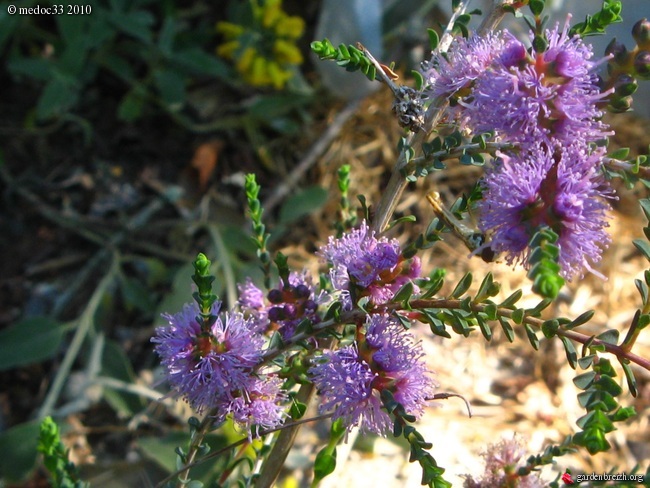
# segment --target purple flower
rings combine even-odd
[[[528,256],[528,243],[540,226],[548,226],[559,236],[558,245],[560,250],[559,263],[562,269],[562,275],[568,279],[587,270],[594,272],[590,265],[600,260],[602,249],[611,241],[605,230],[608,205],[604,199],[612,197],[612,192],[606,186],[599,170],[603,151],[590,152],[575,146],[552,151],[540,147],[522,156],[502,155],[493,168],[489,170],[483,181],[484,193],[480,206],[481,217],[479,227],[491,236],[490,247],[497,252],[505,252],[508,264],[526,263]]]
[[[152,341],[157,344],[155,348],[167,373],[170,384],[199,412],[221,406],[232,400],[234,395],[241,391],[246,391],[254,381],[253,373],[254,367],[261,361],[264,338],[251,330],[252,322],[238,313],[224,314],[223,318],[217,317],[215,323],[207,330],[203,330],[197,319],[199,312],[197,304],[184,305],[183,311],[173,315],[164,314],[170,325],[157,328]],[[212,313],[216,315],[220,308],[220,303],[215,303]]]
[[[365,336],[360,336],[359,341],[336,351],[327,351],[309,371],[323,400],[320,407],[321,412],[333,411],[334,420],[341,418],[348,430],[357,425],[362,430],[384,435],[391,430],[391,418],[382,407],[381,391],[388,389],[409,414],[420,417],[436,385],[430,377],[423,360],[423,353],[420,345],[416,344],[412,336],[393,318],[387,315],[372,315],[367,318]]]
[[[327,294],[323,291],[317,294],[311,279],[307,272],[300,273],[290,272],[287,287],[281,278],[277,287],[270,290],[267,296],[248,279],[243,285],[239,285],[240,296],[239,301],[242,310],[255,318],[256,330],[262,333],[275,330],[279,330],[284,339],[289,339],[300,322],[306,319],[310,320],[313,324],[320,322],[318,311],[318,306],[328,300]]]
[[[435,98],[455,96],[459,97],[467,95],[474,81],[483,75],[486,70],[492,63],[495,57],[501,53],[504,47],[504,42],[501,36],[491,33],[484,37],[475,36],[470,38],[456,37],[446,53],[435,52],[431,59],[423,62],[421,67],[425,82],[425,91],[431,97]]]
[[[273,376],[267,376],[253,381],[245,391],[232,400],[225,411],[231,413],[235,422],[246,426],[252,433],[257,434],[254,430],[274,428],[282,424],[287,415],[283,406],[288,394],[282,388],[283,382],[280,378]]]
[[[357,299],[363,296],[369,296],[375,304],[385,303],[391,299],[399,288],[408,281],[419,276],[420,266],[418,258],[413,258],[411,262],[406,262],[402,256],[399,242],[395,239],[377,238],[364,221],[359,228],[351,231],[338,238],[330,237],[328,243],[319,250],[319,254],[332,264],[330,275],[334,289],[341,293],[341,298],[346,309],[352,309],[352,292]]]
[[[579,36],[568,37],[568,22],[561,31],[557,25],[553,31],[547,31],[548,49],[543,52],[533,51],[528,55],[514,39],[476,81],[470,94],[460,102],[465,108],[464,114],[468,119],[470,128],[478,133],[496,130],[497,134],[507,141],[533,146],[543,142],[550,147],[578,142],[586,143],[601,139],[611,134],[606,125],[599,120],[603,114],[598,105],[610,92],[600,93],[597,76],[594,71],[605,59],[595,62],[591,60],[593,54],[590,46],[584,44]],[[522,53],[527,55],[520,59]]]
[[[325,352],[318,364],[310,369],[310,373],[322,399],[319,409],[322,412],[334,411],[333,419],[342,419],[348,431],[357,425],[363,432],[371,432],[382,435],[389,431],[391,427],[391,420],[386,411],[382,409],[382,402],[377,393],[372,390],[372,383],[377,374],[373,372],[368,364],[359,357],[357,346],[353,344],[334,351]]]
[[[468,475],[463,486],[467,488],[497,487],[504,486],[516,486],[520,488],[541,488],[549,485],[540,478],[539,473],[533,472],[524,476],[520,476],[517,472],[518,462],[526,455],[526,451],[522,445],[520,439],[516,438],[507,440],[503,440],[498,443],[489,445],[487,451],[482,454],[485,460],[485,470],[483,475],[477,480]]]

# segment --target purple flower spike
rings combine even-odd
[[[484,198],[480,205],[481,213],[480,228],[491,235],[491,247],[497,252],[505,252],[508,264],[526,263],[528,256],[528,243],[536,231],[542,226],[548,226],[559,236],[558,245],[560,249],[559,263],[564,277],[568,279],[587,270],[595,273],[590,264],[600,260],[602,250],[611,240],[605,229],[608,225],[606,221],[609,206],[605,199],[612,198],[612,193],[605,185],[599,171],[603,152],[599,151],[590,154],[580,148],[570,146],[552,153],[547,149],[537,149],[521,157],[501,155],[500,159],[484,178]]]
[[[600,121],[603,114],[598,105],[610,92],[601,93],[595,69],[608,58],[595,62],[591,60],[593,54],[590,46],[584,44],[580,36],[568,37],[568,22],[561,31],[557,25],[553,31],[547,31],[548,49],[543,52],[533,52],[528,56],[515,41],[511,41],[485,72],[483,76],[477,78],[471,93],[460,102],[466,109],[464,113],[468,118],[469,125],[477,134],[493,130],[507,141],[532,146],[538,145],[542,142],[551,147],[570,144],[578,141],[584,144],[612,135],[607,126]],[[521,59],[522,53],[527,55]]]
[[[350,345],[333,352],[326,352],[319,363],[310,370],[314,382],[322,398],[322,402],[319,408],[322,412],[334,411],[333,419],[342,419],[348,430],[358,426],[363,431],[383,435],[391,429],[391,421],[389,416],[382,408],[382,403],[378,395],[374,393],[371,385],[377,375],[373,373],[368,364],[360,358],[356,345]]]
[[[489,34],[485,37],[474,37],[470,38],[456,37],[446,54],[436,53],[431,59],[422,63],[422,71],[426,84],[426,91],[429,96],[435,98],[466,94],[476,79],[483,75],[485,71],[492,63],[495,57],[500,54],[505,45],[502,38],[494,34]]]
[[[169,382],[198,412],[220,406],[226,401],[231,401],[233,392],[247,389],[251,382],[253,369],[261,360],[264,338],[251,330],[252,322],[238,313],[226,314],[223,319],[219,317],[208,332],[203,330],[197,321],[199,310],[196,304],[184,306],[182,312],[172,315],[162,315],[170,322],[168,326],[157,328],[152,342],[157,343],[155,350],[161,358],[161,363],[166,369]],[[221,303],[216,303],[213,308],[213,314],[217,315]]]
[[[430,377],[423,360],[424,355],[420,345],[416,344],[412,336],[394,319],[387,315],[372,315],[367,318],[365,340],[332,352],[326,352],[318,363],[309,370],[322,399],[320,410],[324,412],[334,411],[333,419],[342,418],[348,430],[357,425],[361,430],[383,435],[391,431],[391,418],[382,407],[381,392],[388,389],[396,400],[402,404],[406,412],[419,418],[433,393],[436,385]]]
[[[419,260],[415,258],[407,263],[402,257],[399,242],[395,239],[377,238],[364,221],[359,228],[351,231],[338,238],[330,237],[327,245],[321,247],[319,254],[331,264],[330,276],[334,289],[340,292],[341,299],[346,309],[351,309],[353,305],[351,293],[353,290],[357,299],[363,296],[369,296],[375,304],[382,304],[392,299],[397,290],[408,281],[418,277],[420,269]]]

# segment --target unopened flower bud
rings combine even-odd
[[[270,302],[274,304],[282,303],[283,299],[283,295],[281,290],[275,289],[271,289],[273,290],[270,290],[267,296],[269,301]]]
[[[625,45],[619,42],[614,38],[608,45],[605,51],[605,55],[613,55],[613,63],[621,65],[624,65],[629,53]]]
[[[650,48],[650,21],[644,18],[636,22],[632,30],[632,35],[638,46],[642,49],[646,49]]]
[[[618,97],[622,97],[629,96],[636,92],[638,84],[634,77],[625,73],[618,76],[614,84],[615,92]]]
[[[613,112],[617,112],[619,113],[629,111],[631,108],[633,100],[631,96],[626,96],[622,97],[614,97],[610,100],[609,104],[610,108]]]
[[[296,287],[294,291],[294,296],[297,298],[305,298],[309,297],[310,293],[311,293],[309,287],[303,284],[301,284]]]
[[[286,318],[286,314],[284,308],[280,307],[273,307],[269,309],[268,314],[269,321],[276,322],[287,319]]]
[[[650,51],[640,51],[635,57],[634,62],[634,69],[637,76],[645,80],[650,79]]]

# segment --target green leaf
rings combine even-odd
[[[155,17],[149,12],[143,10],[140,10],[127,13],[114,11],[108,15],[108,20],[115,28],[140,40],[148,44],[151,42],[153,33],[150,27],[155,23]]]
[[[223,80],[228,80],[231,76],[231,70],[228,65],[212,54],[208,53],[197,47],[176,51],[171,59],[177,64],[194,74],[211,76]]]
[[[619,336],[619,331],[614,329],[610,329],[596,336],[600,340],[609,344],[616,345],[618,344]]]
[[[492,335],[492,331],[490,327],[485,320],[481,315],[476,315],[476,319],[482,334],[487,341],[491,341]]]
[[[511,317],[514,323],[521,325],[523,322],[525,315],[525,310],[523,309],[515,309],[512,313]]]
[[[162,99],[168,106],[177,108],[185,102],[186,95],[185,88],[185,78],[177,72],[164,69],[166,70],[156,70],[153,74],[154,82],[160,94]]]
[[[429,39],[430,49],[431,51],[435,51],[437,49],[439,42],[439,36],[436,31],[430,28],[427,31]]]
[[[328,197],[328,191],[319,186],[312,186],[286,199],[280,210],[279,222],[283,224],[287,224],[295,221],[302,217],[318,210],[324,205]]]
[[[579,375],[574,378],[573,382],[579,389],[584,390],[588,389],[592,385],[597,373],[593,371],[589,371]]]
[[[120,102],[117,113],[119,119],[125,122],[132,122],[141,117],[146,101],[146,95],[140,85],[136,85],[128,92],[127,92]]]
[[[514,342],[515,337],[515,333],[512,327],[506,318],[500,316],[499,315],[498,320],[502,328],[505,335],[509,342]]]
[[[595,312],[592,310],[583,313],[566,326],[564,327],[567,329],[572,329],[584,324],[590,321],[593,316]]]
[[[293,420],[297,420],[303,417],[306,411],[307,407],[306,403],[301,403],[294,399],[291,403],[289,414]]]
[[[559,337],[563,344],[565,349],[567,359],[571,367],[575,370],[577,363],[577,352],[572,342],[567,338],[563,336],[559,336]]]
[[[535,350],[538,350],[539,348],[540,341],[532,327],[530,325],[526,323],[524,326],[527,336],[532,346]]]
[[[394,296],[392,300],[393,302],[400,303],[405,307],[403,308],[411,309],[409,304],[410,300],[413,296],[414,286],[412,282],[409,281],[403,285]]]
[[[29,364],[36,363],[49,359],[58,353],[66,330],[62,324],[52,318],[44,317],[35,317],[25,319],[5,329],[0,332],[0,372],[13,368]]]
[[[633,397],[636,397],[638,393],[637,385],[635,376],[628,362],[619,358],[619,361],[623,369],[626,379],[629,390]]]
[[[595,384],[599,386],[598,387],[615,397],[620,395],[622,393],[622,389],[620,385],[611,377],[607,375],[602,375],[596,380]]]
[[[336,448],[332,449],[328,446],[326,446],[318,453],[314,462],[314,471],[315,481],[321,480],[333,472],[336,467]]]
[[[506,308],[513,308],[514,304],[518,302],[521,298],[523,295],[523,291],[520,289],[514,292],[502,302],[499,305],[499,307]]]
[[[650,261],[650,244],[648,241],[641,239],[634,239],[633,242],[634,246],[639,250],[646,259]]]
[[[458,283],[455,288],[450,295],[451,298],[458,298],[467,292],[471,285],[473,279],[472,274],[468,271],[461,279]]]
[[[558,320],[548,320],[543,322],[542,327],[542,332],[546,338],[551,338],[556,335],[559,328]]]
[[[13,427],[0,433],[0,458],[2,461],[0,464],[0,478],[6,482],[15,483],[19,483],[25,480],[34,468],[37,457],[37,448],[40,429],[40,420],[33,420]]]
[[[580,367],[584,370],[592,366],[594,360],[596,357],[596,355],[592,354],[580,358],[578,359],[578,363]]]
[[[17,77],[26,76],[41,81],[50,81],[52,78],[52,62],[49,60],[41,58],[33,58],[19,57],[8,61],[7,60],[6,68],[12,75]]]
[[[46,120],[63,114],[76,104],[79,94],[78,90],[69,82],[60,78],[56,77],[47,83],[40,96],[36,106],[36,115],[39,120]]]

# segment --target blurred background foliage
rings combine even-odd
[[[112,486],[101,475],[111,471],[115,486],[139,486],[144,465],[149,480],[174,468],[174,448],[187,440],[180,425],[189,413],[174,401],[152,402],[162,396],[153,373],[157,365],[149,340],[162,311],[174,311],[190,300],[191,261],[198,250],[213,257],[217,294],[229,304],[236,300],[236,284],[246,276],[261,277],[244,215],[244,173],[255,172],[268,194],[289,177],[310,147],[318,142],[328,114],[344,100],[370,92],[362,77],[349,76],[343,87],[315,72],[308,48],[318,26],[328,32],[347,7],[353,24],[337,42],[375,41],[386,28],[397,50],[411,47],[412,38],[395,35],[412,24],[410,5],[429,12],[436,2],[392,2],[394,7],[369,20],[362,16],[374,0],[311,2],[292,0],[221,0],[217,2],[182,0],[97,0],[75,15],[8,15],[7,7],[27,8],[57,6],[58,2],[5,1],[0,8],[0,43],[1,67],[0,178],[2,182],[0,241],[3,276],[0,280],[0,454],[0,483],[40,483],[46,475],[37,465],[38,421],[51,414],[60,424],[65,445],[74,445],[70,459],[82,465],[95,461],[94,485]],[[323,206],[331,191],[306,178],[281,193],[277,207],[265,216],[274,229],[272,246],[290,236],[290,229]],[[239,435],[234,432],[209,440],[217,447]],[[219,466],[205,467],[201,477],[208,482],[218,472]],[[131,455],[141,461],[126,462]]]

